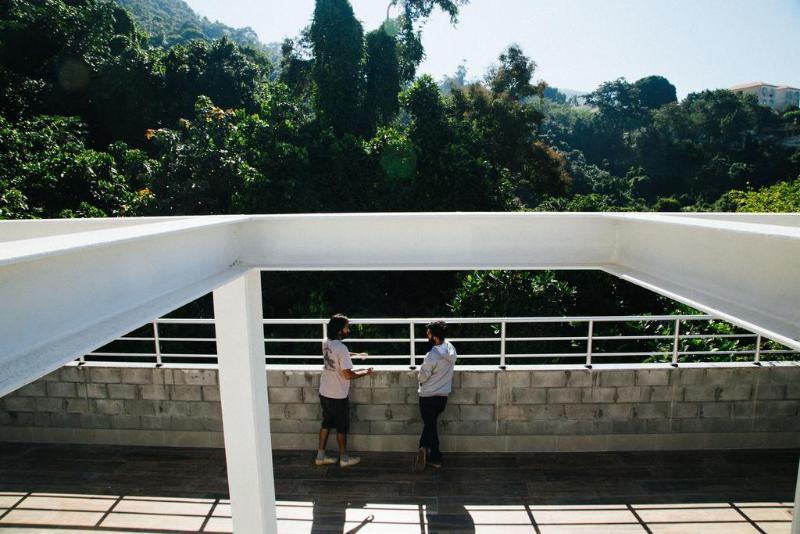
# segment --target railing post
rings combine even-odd
[[[156,358],[156,367],[161,367],[163,363],[162,360],[160,343],[160,339],[158,327],[158,322],[157,320],[153,322],[154,343]]]
[[[229,490],[232,508],[233,532],[277,534],[276,510],[265,360],[261,282],[259,270],[252,270],[213,291],[218,353],[218,373]]]
[[[409,322],[410,338],[410,364],[409,369],[416,369],[415,352],[415,333],[414,322]]]
[[[501,336],[500,359],[500,369],[506,369],[506,323],[504,320],[501,324]]]
[[[592,367],[593,338],[593,320],[589,320],[588,323],[587,341],[587,345],[586,362],[585,367],[591,369]]]
[[[762,337],[759,333],[757,336],[755,352],[754,359],[754,364],[758,366],[762,365],[761,364],[760,360],[761,356],[761,351]]]
[[[677,368],[678,364],[679,343],[680,333],[680,319],[675,319],[674,340],[673,347],[672,366]]]

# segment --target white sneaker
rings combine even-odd
[[[333,457],[329,457],[327,456],[323,458],[322,459],[318,458],[315,459],[315,463],[317,466],[326,465],[331,465],[337,463],[337,458]]]
[[[345,467],[349,467],[357,464],[361,461],[360,457],[354,457],[350,456],[347,460],[339,460],[339,463],[340,467],[344,468]]]

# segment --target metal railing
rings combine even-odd
[[[460,364],[468,364],[505,367],[517,364],[582,364],[589,367],[597,363],[670,363],[675,366],[686,361],[749,361],[758,365],[764,359],[800,359],[798,352],[708,315],[641,315],[635,316],[448,318],[450,340],[457,346]],[[166,363],[216,363],[216,347],[213,332],[214,319],[191,319],[161,318],[79,359],[79,363],[92,362],[145,362],[160,366]],[[419,365],[427,349],[424,327],[432,318],[370,318],[350,320],[351,334],[347,341],[351,350],[369,349],[369,360],[381,364],[402,364],[414,368]],[[320,342],[324,339],[327,319],[264,319],[266,363],[320,363]],[[114,350],[134,343],[138,344],[138,350]],[[287,329],[301,329],[300,334],[284,335]],[[165,335],[164,328],[172,330],[172,334]]]

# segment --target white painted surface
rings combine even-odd
[[[252,270],[214,291],[214,304],[219,362],[219,384],[223,421],[228,483],[232,505],[233,531],[239,533],[259,533],[272,534],[277,532],[266,375],[264,371],[264,357],[260,271]]]
[[[724,318],[795,348],[800,348],[800,216],[725,214],[723,218],[690,214],[566,213],[418,213],[410,214],[330,214],[192,217],[134,223],[130,226],[0,242],[0,396],[134,328],[183,303],[203,294],[248,268],[304,270],[435,270],[487,268],[554,269],[600,268]],[[29,236],[57,232],[59,221],[35,221],[26,226]],[[0,235],[20,232],[18,223],[0,222]],[[93,222],[82,222],[80,228],[94,228]],[[75,229],[77,223],[63,223]]]

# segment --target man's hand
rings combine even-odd
[[[373,375],[374,373],[374,368],[371,367],[367,369],[367,375]]]

